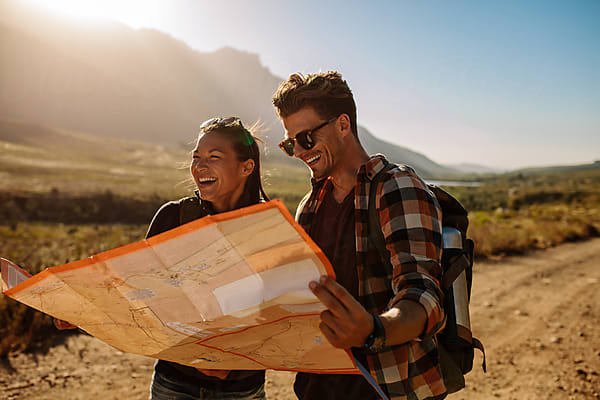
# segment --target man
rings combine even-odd
[[[327,308],[321,315],[320,329],[329,342],[337,348],[351,349],[359,362],[368,367],[370,373],[390,399],[443,399],[447,394],[441,378],[434,335],[443,326],[444,318],[440,285],[441,271],[440,262],[442,241],[441,210],[436,198],[410,167],[397,165],[386,171],[376,190],[376,207],[388,254],[385,261],[368,238],[369,218],[368,205],[371,182],[388,163],[382,155],[369,157],[358,139],[355,101],[347,84],[337,71],[307,75],[294,74],[282,83],[273,97],[273,103],[285,129],[286,139],[279,145],[286,153],[303,161],[311,170],[313,188],[301,202],[298,208],[296,219],[327,255],[335,270],[336,280],[326,277],[308,285]],[[299,399],[375,399],[379,396],[361,375],[335,375],[298,373],[294,388]]]

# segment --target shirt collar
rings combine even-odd
[[[365,174],[369,180],[374,179],[377,174],[384,168],[387,162],[384,155],[378,153],[369,157],[371,158],[364,164],[363,164],[359,170],[359,174]]]

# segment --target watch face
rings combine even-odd
[[[376,337],[370,345],[369,350],[373,352],[380,352],[385,346],[385,337]]]

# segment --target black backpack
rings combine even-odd
[[[482,369],[486,371],[485,353],[482,343],[471,335],[468,304],[469,306],[472,278],[473,254],[474,244],[472,240],[467,238],[468,219],[466,210],[454,197],[439,187],[427,184],[428,188],[434,193],[442,209],[442,220],[444,244],[441,263],[443,273],[441,285],[444,296],[444,309],[446,316],[446,322],[444,328],[436,335],[441,369],[444,383],[449,394],[458,391],[465,387],[464,375],[472,370],[475,347],[483,352]],[[369,239],[377,249],[383,262],[387,265],[390,271],[392,267],[389,261],[389,253],[385,246],[385,241],[375,205],[377,186],[385,176],[384,172],[396,167],[391,163],[386,163],[385,167],[380,171],[372,181],[369,200]]]

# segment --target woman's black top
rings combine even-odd
[[[232,370],[224,380],[204,374],[195,368],[163,360],[158,360],[155,366],[155,370],[161,374],[175,380],[185,382],[190,384],[217,391],[227,392],[248,391],[252,389],[257,388],[264,384],[265,374],[264,370]],[[146,238],[148,238],[176,227],[180,226],[180,201],[172,201],[163,205],[156,213],[149,227]],[[205,211],[201,213],[207,216],[208,212]]]

